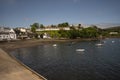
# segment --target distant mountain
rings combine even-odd
[[[82,24],[83,27],[88,27],[92,25],[95,25],[100,28],[105,29],[103,28],[108,28],[113,27],[120,26],[120,23],[101,23],[99,24]]]
[[[120,26],[116,26],[114,27],[104,28],[104,30],[115,31],[120,32]]]
[[[101,24],[96,24],[96,26],[97,26],[104,29],[105,28],[117,27],[120,26],[120,23],[103,23]]]

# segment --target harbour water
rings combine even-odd
[[[110,39],[106,39],[101,41],[104,44],[100,46],[96,46],[96,44],[100,43],[100,41],[90,41],[72,42],[58,43],[54,43],[57,45],[56,46],[52,46],[55,44],[48,44],[31,47],[27,48],[23,48],[17,49],[11,52],[10,54],[14,56],[26,65],[28,66],[43,76],[49,80],[119,80],[120,78],[120,39],[118,38],[112,38]],[[84,49],[84,51],[76,51],[79,49]]]

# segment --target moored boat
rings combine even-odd
[[[81,52],[85,51],[85,49],[76,49],[76,51],[80,51]]]
[[[56,45],[58,44],[53,44],[54,47],[58,46]]]
[[[102,46],[104,44],[99,43],[97,44],[95,45],[97,46]]]

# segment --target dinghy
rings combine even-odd
[[[54,47],[58,46],[56,45],[58,44],[53,44]]]
[[[84,49],[76,49],[76,51],[82,52],[86,50]]]

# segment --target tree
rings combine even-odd
[[[59,30],[58,33],[59,33],[61,38],[69,38],[69,36],[68,31],[63,30]]]
[[[36,27],[31,25],[31,30],[34,34],[36,31]]]
[[[64,24],[63,22],[64,27],[68,27],[69,25],[68,21],[67,23],[66,21]]]
[[[40,24],[40,28],[44,28],[46,27],[42,24]]]
[[[78,24],[77,28],[80,30],[81,29],[82,29],[84,28],[80,25],[82,24]]]
[[[78,24],[79,27],[81,27],[81,24]]]
[[[88,38],[94,38],[98,36],[98,33],[96,28],[94,27],[90,27],[86,28],[86,31],[88,35]]]
[[[14,30],[17,36],[20,35],[20,30],[16,28]]]
[[[69,30],[69,35],[68,35],[70,39],[77,39],[75,38],[79,37],[79,31],[77,30]]]
[[[48,34],[53,38],[60,38],[61,35],[57,32],[59,31],[50,31]]]
[[[58,24],[58,27],[68,27],[69,25],[69,23],[67,22],[62,23]]]
[[[39,26],[40,28],[39,23],[35,23],[32,25],[36,28],[39,28]]]
[[[51,27],[54,28],[57,26],[52,24]]]
[[[34,24],[30,25],[31,26],[31,30],[34,34],[35,33],[37,28],[39,28],[39,23],[32,23]]]
[[[72,26],[71,25],[70,30],[75,30],[75,28],[76,27]]]

